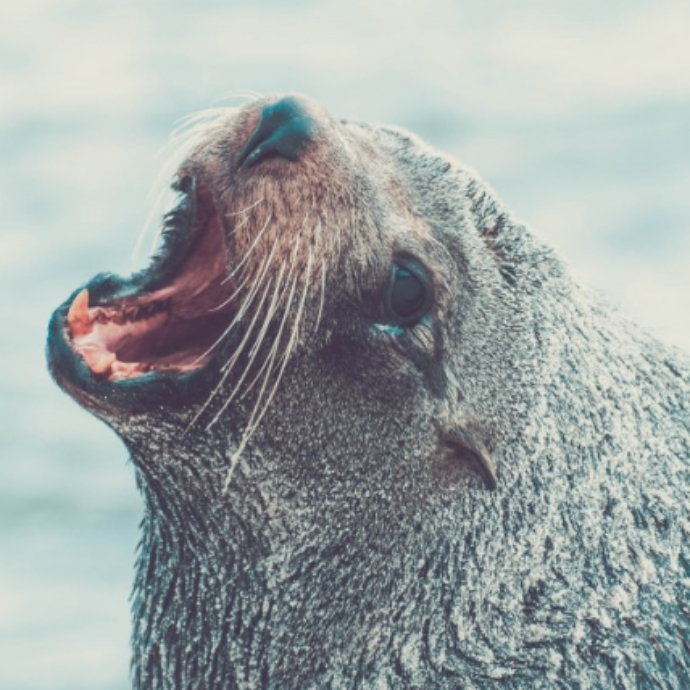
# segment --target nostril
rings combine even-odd
[[[313,139],[315,128],[313,120],[297,99],[293,97],[286,97],[263,108],[258,126],[251,135],[240,154],[239,161],[241,167],[247,168],[269,157],[280,157],[293,161],[298,159]]]

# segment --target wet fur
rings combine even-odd
[[[302,322],[273,396],[238,456],[257,402],[259,388],[226,404],[247,358],[217,387],[221,374],[184,408],[150,403],[145,412],[104,415],[130,449],[146,506],[134,594],[133,679],[137,690],[246,688],[440,690],[507,688],[683,688],[690,677],[690,364],[686,356],[655,341],[574,280],[557,255],[511,214],[477,175],[403,131],[385,127],[337,124],[313,105],[322,132],[317,148],[293,170],[267,168],[243,183],[232,176],[233,158],[253,124],[251,107],[217,120],[181,167],[214,191],[232,256],[240,256],[270,216],[271,230],[249,264],[256,273],[275,242],[283,260],[298,230],[326,275],[323,284],[308,275],[304,259],[295,271],[305,301]],[[394,250],[408,252],[422,259],[435,277],[436,301],[433,320],[401,338],[373,329]],[[491,493],[444,439],[458,428],[482,441],[499,469],[498,489]],[[251,217],[238,233],[233,218],[245,208]],[[221,363],[234,356],[218,345]]]

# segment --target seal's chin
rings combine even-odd
[[[71,355],[76,361],[76,366],[60,366],[65,362],[53,361],[51,367],[59,380],[65,384],[62,368],[71,380],[68,388],[81,387],[90,388],[95,384],[146,384],[157,378],[183,375],[204,368],[213,358],[215,347],[227,334],[238,310],[235,285],[228,271],[227,257],[222,230],[210,190],[196,187],[189,179],[180,183],[180,191],[184,192],[182,203],[166,219],[163,247],[153,260],[149,268],[124,281],[110,276],[98,276],[55,313],[51,329],[51,340],[61,340],[62,347],[51,346],[62,353],[62,360]]]

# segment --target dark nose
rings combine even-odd
[[[298,159],[313,139],[315,128],[313,120],[299,100],[293,97],[285,97],[276,102],[265,106],[262,110],[259,123],[242,150],[239,159],[241,167],[248,168],[265,159],[272,157],[281,157],[294,162]]]

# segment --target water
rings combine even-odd
[[[337,116],[402,124],[477,168],[523,218],[559,247],[580,275],[665,339],[690,350],[690,232],[690,46],[685,37],[690,11],[687,0],[548,3],[544,0],[388,2],[209,2],[193,4],[27,0],[0,7],[0,421],[0,690],[115,690],[128,687],[128,599],[141,509],[124,449],[112,434],[56,389],[46,374],[43,354],[45,326],[51,310],[79,284],[101,270],[128,271],[137,233],[146,218],[151,184],[161,163],[155,156],[180,118],[241,90],[303,92],[321,101]]]

